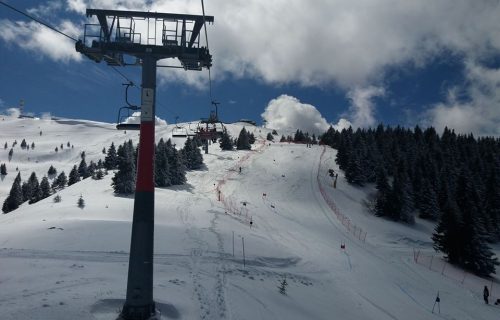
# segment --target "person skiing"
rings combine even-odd
[[[489,292],[488,288],[486,287],[488,286],[484,286],[483,295],[485,303],[488,304]]]

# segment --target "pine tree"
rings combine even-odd
[[[6,164],[1,164],[0,167],[0,175],[4,175],[3,176],[7,175],[7,171]]]
[[[286,142],[286,139],[284,135],[282,135],[280,141],[281,142]]]
[[[102,152],[104,154],[106,154],[106,149],[107,148],[103,147]]]
[[[268,133],[266,137],[266,140],[270,141],[274,141],[274,136],[270,133]]]
[[[13,183],[10,191],[8,196],[5,200],[3,204],[2,209],[3,213],[7,213],[12,211],[18,208],[23,202],[23,196],[21,186],[21,177],[19,172]]]
[[[28,192],[25,197],[25,201],[28,200],[30,204],[33,203],[38,202],[42,197],[42,193],[41,191],[39,182],[35,172],[32,172],[32,173],[29,178],[27,183],[29,187],[27,188]]]
[[[170,172],[171,171],[169,163],[167,156],[167,152],[165,142],[161,138],[156,147],[155,160],[154,176],[155,182],[155,186],[160,187],[166,187],[171,185],[171,181]]]
[[[62,202],[61,201],[62,199],[60,195],[58,194],[53,198],[53,202],[56,203]]]
[[[389,196],[391,193],[391,188],[388,182],[387,174],[383,167],[378,167],[377,172],[377,176],[376,187],[377,191],[375,209],[375,215],[380,216],[387,216],[391,213],[389,212],[390,208],[388,201]]]
[[[415,224],[415,219],[413,213],[413,202],[411,186],[407,173],[405,164],[401,161],[398,167],[397,173],[395,174],[393,183],[392,192],[389,202],[391,205],[392,216],[394,220],[398,221],[399,220],[409,224]]]
[[[76,166],[75,164],[70,172],[68,182],[68,186],[70,186],[80,181],[80,177]]]
[[[79,198],[77,201],[77,206],[82,209],[85,207],[85,202],[81,194]]]
[[[35,144],[36,143],[32,142],[31,147],[33,150],[35,148]]]
[[[87,177],[89,177],[93,176],[97,168],[97,165],[91,160],[88,166],[87,167]]]
[[[352,150],[347,167],[345,170],[345,176],[348,182],[352,184],[357,184],[355,185],[363,186],[366,179],[363,169],[362,164],[361,155],[356,150]]]
[[[11,148],[8,154],[9,161],[12,159],[13,155],[13,149]]]
[[[104,176],[103,170],[100,168],[96,170],[93,176],[93,179],[97,180],[101,180]]]
[[[118,162],[118,158],[115,146],[113,141],[108,149],[108,151],[104,161],[104,167],[108,170],[112,170],[117,168]]]
[[[460,226],[462,223],[459,209],[455,202],[448,197],[443,207],[442,213],[440,217],[439,222],[432,237],[434,249],[442,252],[446,254],[446,259],[453,264],[459,264],[461,261],[461,243]]]
[[[424,219],[437,220],[439,216],[440,209],[437,197],[437,193],[434,188],[426,178],[423,182],[422,189],[420,195],[421,202],[420,207],[420,217]]]
[[[24,140],[26,139],[23,139],[20,145],[22,149],[26,149],[27,145],[26,141]]]
[[[136,170],[134,158],[134,149],[131,139],[129,141],[120,146],[117,153],[118,157],[118,170],[112,179],[112,184],[115,194],[130,194],[134,193],[135,189]]]
[[[56,179],[55,178],[52,185],[52,189],[56,190],[64,188],[68,182],[68,180],[66,176],[64,171],[62,171],[58,176]]]
[[[186,181],[186,168],[185,168],[181,153],[178,152],[175,147],[172,146],[170,139],[169,139],[166,144],[167,155],[170,166],[170,171],[169,175],[171,180],[172,185],[183,185]]]
[[[256,140],[254,133],[253,132],[248,134],[249,139],[248,140],[250,144],[254,144]]]
[[[43,199],[49,197],[51,194],[51,188],[47,177],[45,175],[40,182],[41,199]]]
[[[488,276],[492,273],[495,273],[495,265],[499,264],[496,258],[487,244],[485,231],[480,219],[482,210],[479,197],[476,186],[470,176],[470,172],[464,168],[461,172],[457,184],[456,193],[455,197],[458,205],[462,213],[462,222],[460,230],[462,249],[462,258],[461,265],[470,270],[482,276]]]
[[[286,280],[286,275],[281,282],[280,280],[280,286],[278,288],[280,293],[284,295],[286,295],[286,287],[288,284]]]
[[[203,163],[203,157],[199,148],[196,144],[195,141],[188,138],[185,143],[184,147],[181,152],[183,153],[183,157],[185,161],[185,165],[188,170],[196,170],[202,167]]]
[[[52,177],[56,175],[57,173],[57,171],[51,164],[50,168],[49,168],[47,173],[49,177]]]
[[[87,163],[86,165],[85,157],[83,156],[79,165],[78,170],[78,175],[83,179],[84,179],[90,176],[88,170]]]
[[[233,150],[233,145],[231,137],[227,132],[223,132],[222,136],[219,143],[221,150]]]
[[[251,149],[251,145],[249,141],[249,135],[245,128],[243,127],[239,134],[237,142],[237,146],[236,146],[238,150],[249,150]]]
[[[8,147],[7,141],[6,143],[5,141],[4,148],[5,149],[9,148]]]

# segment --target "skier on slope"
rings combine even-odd
[[[484,300],[486,304],[488,304],[489,292],[488,287],[486,286],[484,286],[483,295]]]

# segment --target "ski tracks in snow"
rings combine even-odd
[[[186,227],[186,234],[194,246],[190,251],[190,274],[193,286],[193,296],[198,301],[200,310],[200,319],[225,319],[228,315],[226,301],[226,275],[225,256],[223,243],[223,239],[216,229],[217,225],[216,221],[220,213],[214,210],[208,210],[206,214],[213,214],[209,227],[205,229],[192,225],[196,218],[190,216],[190,208],[192,204],[192,200],[186,202],[177,208],[179,216]],[[216,251],[217,259],[205,259],[209,256],[214,254],[210,249],[210,243],[203,238],[215,235]],[[199,199],[196,201],[205,201],[205,199]],[[208,235],[205,230],[209,231]],[[212,208],[214,203],[211,203]]]

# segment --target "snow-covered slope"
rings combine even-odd
[[[364,203],[370,190],[351,187],[340,175],[336,190],[327,174],[329,168],[338,169],[334,163],[335,150],[322,147],[266,142],[264,138],[270,130],[246,125],[259,138],[251,151],[222,151],[214,144],[204,157],[206,169],[188,173],[188,183],[183,186],[156,190],[155,211],[155,298],[165,319],[439,319],[496,319],[500,312],[500,308],[484,305],[479,288],[487,284],[498,290],[497,281],[458,281],[442,272],[414,262],[413,251],[417,247],[423,254],[431,251],[430,234],[433,226],[419,220],[414,228],[376,218],[369,214]],[[87,179],[61,191],[62,202],[54,203],[51,197],[32,205],[25,204],[13,212],[0,216],[0,319],[113,319],[122,305],[125,294],[133,198],[112,195],[111,174],[99,181]],[[0,203],[4,201],[19,167],[24,182],[34,170],[40,179],[51,165],[67,173],[80,159],[80,152],[85,151],[88,161],[103,158],[102,148],[131,139],[137,142],[138,132],[116,131],[113,125],[80,120],[46,120],[5,118],[0,124],[0,147],[7,141],[10,147],[0,151],[0,163],[6,163],[9,173],[0,183]],[[157,139],[170,137],[174,126],[157,126]],[[438,290],[441,298],[440,313],[431,313]],[[35,142],[35,149],[21,150],[19,144],[24,137],[29,144]],[[243,124],[226,125],[233,136],[237,136]],[[8,152],[14,139],[19,142],[9,163]],[[278,287],[285,277],[288,284],[285,295],[280,294]],[[87,205],[82,210],[76,206],[81,194]],[[175,137],[174,142],[181,147],[184,139]],[[54,152],[62,142],[64,149]],[[65,147],[68,140],[75,148]],[[245,262],[243,258],[243,241],[245,248]]]

